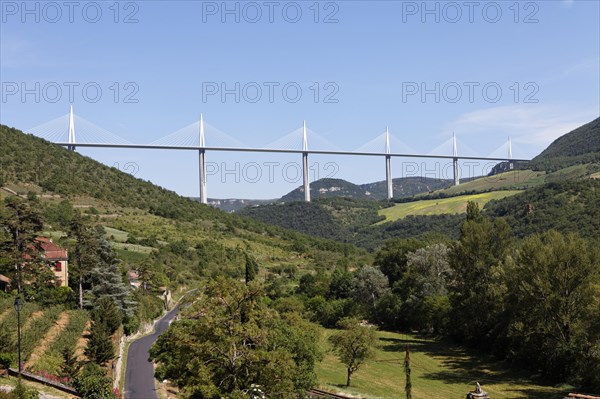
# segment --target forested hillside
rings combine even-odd
[[[368,199],[370,198],[366,191],[360,186],[341,179],[324,178],[310,183],[311,199],[321,198],[340,197],[345,197],[357,199]],[[282,202],[299,201],[304,200],[304,191],[302,185],[294,190],[283,196],[277,202]]]
[[[115,168],[109,167],[77,153],[49,143],[32,135],[27,135],[15,129],[0,124],[0,139],[2,143],[0,162],[0,186],[9,182],[25,182],[35,184],[50,192],[66,196],[85,195],[121,206],[137,208],[158,216],[176,219],[208,218],[213,219],[222,217],[218,211],[212,208],[198,204],[173,192],[136,178]]]
[[[535,233],[543,232],[549,229],[555,229],[564,233],[577,233],[583,236],[594,239],[600,238],[600,181],[591,179],[576,181],[565,181],[546,184],[542,186],[528,190],[520,194],[490,203],[486,208],[486,213],[495,217],[504,217],[511,226],[516,235],[523,237]]]
[[[311,199],[324,198],[340,197],[356,199],[383,200],[387,199],[387,181],[382,181],[358,185],[341,179],[324,178],[311,183]],[[421,177],[413,177],[397,178],[393,179],[393,188],[394,198],[403,198],[426,192],[448,187],[452,184],[449,180]],[[280,198],[277,202],[299,201],[304,199],[303,187],[299,187]]]
[[[420,193],[424,193],[449,187],[453,184],[450,180],[417,176],[413,177],[393,178],[393,198],[404,198],[413,196]],[[387,198],[387,181],[380,181],[378,182],[362,184],[361,187],[370,193],[374,199],[383,200]]]
[[[558,138],[545,150],[532,160],[531,167],[537,170],[554,171],[573,165],[594,162],[600,162],[600,117]]]

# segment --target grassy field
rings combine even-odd
[[[456,194],[476,191],[480,192],[492,190],[513,189],[522,189],[543,184],[545,180],[545,172],[541,171],[523,170],[516,170],[508,172],[502,173],[496,175],[483,177],[467,182],[462,183],[458,186],[454,186],[444,189],[435,191],[435,193],[443,192],[449,194]]]
[[[477,202],[482,209],[484,205],[491,200],[496,200],[519,193],[521,191],[513,190],[506,190],[504,191],[497,191],[479,194],[458,196],[449,198],[430,200],[423,200],[397,204],[398,205],[380,210],[379,214],[385,216],[386,220],[381,223],[383,223],[400,219],[410,215],[427,215],[450,214],[462,213],[466,212],[467,202],[472,201]]]
[[[461,399],[479,382],[493,399],[517,399],[522,398],[543,399],[564,398],[564,388],[541,385],[531,380],[526,373],[512,370],[506,363],[495,361],[484,355],[478,356],[455,345],[432,339],[417,336],[378,331],[378,347],[375,358],[354,374],[350,388],[345,388],[346,374],[345,368],[331,351],[327,338],[335,330],[326,330],[321,344],[326,353],[324,360],[317,367],[320,388],[335,392],[341,392],[369,399],[381,398],[392,399],[404,398],[405,376],[403,366],[406,344],[410,344],[411,354],[411,371],[412,393],[414,399],[451,398]]]

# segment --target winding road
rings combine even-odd
[[[133,342],[129,347],[126,368],[124,389],[125,399],[158,399],[154,382],[154,366],[149,360],[149,349],[159,336],[168,328],[170,323],[177,313],[179,308],[178,304],[163,317],[155,323],[155,330],[153,334],[145,336]]]

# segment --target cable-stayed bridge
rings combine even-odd
[[[205,157],[207,151],[251,152],[300,154],[302,158],[304,200],[310,202],[310,188],[308,154],[360,156],[376,156],[385,158],[387,198],[392,200],[393,194],[391,159],[395,157],[402,158],[452,159],[454,184],[460,185],[459,160],[507,161],[512,170],[515,161],[523,162],[529,160],[513,158],[510,136],[506,143],[489,156],[467,155],[458,155],[456,135],[426,155],[410,151],[403,153],[392,152],[392,147],[399,147],[409,149],[409,147],[391,135],[388,130],[356,149],[351,151],[339,148],[308,128],[305,121],[302,127],[263,147],[249,147],[233,137],[206,123],[201,114],[199,120],[164,137],[147,144],[132,143],[74,114],[72,105],[70,113],[28,130],[27,132],[72,150],[78,147],[103,148],[117,148],[197,151],[199,155],[199,192],[201,202],[207,204],[206,167]],[[506,151],[506,157],[499,153]]]

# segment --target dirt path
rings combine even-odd
[[[28,360],[25,364],[25,369],[29,369],[33,365],[39,360],[50,346],[58,337],[61,332],[68,326],[70,318],[69,314],[65,311],[60,314],[58,319],[55,323],[47,332],[41,341],[38,345],[34,350]]]
[[[84,352],[87,346],[88,340],[87,336],[90,334],[91,322],[92,321],[88,321],[85,327],[81,337],[79,339],[76,345],[75,354],[75,358],[79,361],[83,361],[87,360],[85,356]]]
[[[22,331],[24,331],[28,329],[34,321],[40,318],[44,315],[44,311],[40,310],[38,310],[31,314],[22,327]]]

